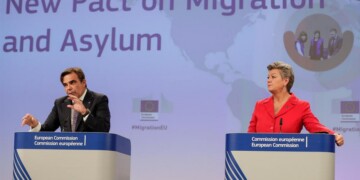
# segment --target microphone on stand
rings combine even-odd
[[[68,99],[65,99],[64,101],[66,105],[73,105],[72,100]]]
[[[279,121],[280,129],[280,133],[282,133],[282,130],[283,120],[284,119],[280,118],[280,123]]]

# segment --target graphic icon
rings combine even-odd
[[[342,121],[349,122],[358,122],[359,120],[359,111],[360,113],[359,106],[360,102],[358,101],[341,101],[340,108],[341,117]]]
[[[158,120],[159,112],[159,101],[157,100],[141,100],[140,104],[141,120],[146,121],[156,121]]]
[[[311,71],[326,71],[336,67],[346,60],[353,47],[354,40],[354,36],[353,32],[349,31],[342,32],[339,23],[330,16],[323,14],[314,14],[304,18],[298,25],[295,32],[289,31],[285,32],[283,37],[284,45],[289,56],[295,63],[304,68]]]

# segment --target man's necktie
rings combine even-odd
[[[76,131],[76,127],[77,119],[79,113],[76,111],[72,109],[72,112],[71,125],[72,132],[75,132]]]

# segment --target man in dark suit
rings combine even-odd
[[[28,125],[31,127],[31,131],[35,132],[42,131],[54,131],[60,127],[62,132],[109,132],[110,128],[110,113],[108,105],[108,99],[106,95],[94,92],[87,89],[87,85],[84,73],[80,68],[68,68],[61,73],[60,80],[64,87],[67,96],[56,99],[53,108],[45,122],[42,125],[32,114],[26,114],[22,119],[22,125]]]
[[[338,52],[339,52],[342,46],[343,41],[341,37],[338,34],[336,29],[331,29],[330,32],[330,38],[328,44],[328,58],[332,58],[330,57],[334,55]]]

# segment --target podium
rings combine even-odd
[[[130,140],[115,134],[107,133],[87,133],[41,132],[37,133],[31,132],[15,133],[13,171],[13,179],[25,179],[46,180],[50,179],[55,180],[73,179],[80,180],[130,180],[131,145]]]
[[[335,149],[334,136],[325,134],[265,134],[243,133],[226,134],[226,150],[225,173],[225,180],[232,180],[274,179],[279,180],[330,180],[335,178],[334,174],[335,166]]]

